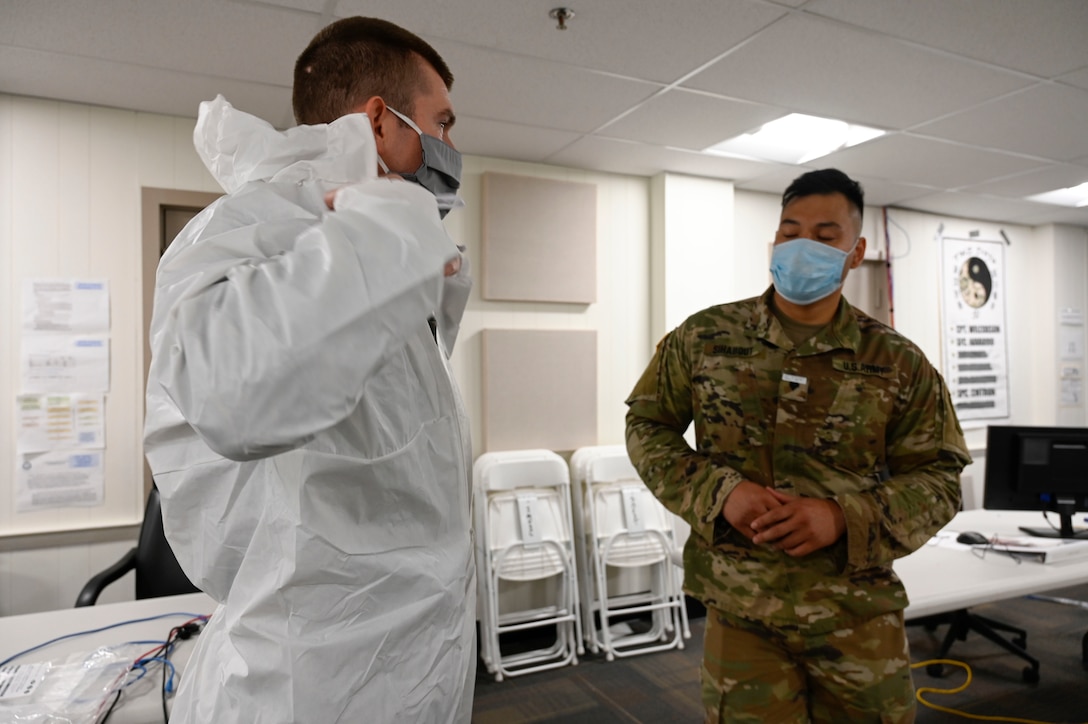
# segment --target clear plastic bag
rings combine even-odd
[[[94,724],[109,707],[114,695],[143,677],[147,670],[132,667],[133,662],[149,648],[147,643],[104,647],[88,652],[77,652],[62,659],[26,664],[11,664],[0,668],[0,724]]]

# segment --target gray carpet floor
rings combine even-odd
[[[576,665],[495,682],[480,665],[477,677],[473,724],[622,724],[683,722],[697,724],[702,721],[698,682],[704,620],[697,617],[691,620],[692,635],[684,650],[654,653],[608,662],[603,656],[588,654]],[[1027,651],[1040,661],[1040,681],[1031,684],[1022,679],[1026,662],[973,632],[953,645],[947,657],[970,665],[973,679],[964,691],[952,695],[924,694],[931,703],[982,717],[1001,717],[1059,724],[1088,722],[1088,670],[1082,661],[1082,639],[1088,631],[1087,608],[1028,598],[1019,598],[978,607],[974,612],[1027,630]],[[908,633],[914,662],[924,662],[937,654],[948,627],[941,626],[932,631],[921,626],[911,626]],[[945,667],[941,677],[931,676],[923,667],[914,671],[915,688],[955,688],[963,684],[967,675],[959,668]],[[967,718],[918,705],[917,724],[973,721]],[[1088,601],[1088,585],[1046,593],[1050,596]]]

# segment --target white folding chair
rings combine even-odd
[[[547,450],[526,450],[482,454],[474,464],[474,500],[476,523],[476,548],[481,614],[481,657],[495,680],[578,663],[581,645],[577,575],[573,545],[568,466],[561,457]],[[554,626],[555,644],[504,655],[500,639],[504,634]]]
[[[572,514],[575,539],[575,548],[579,580],[582,622],[581,627],[585,643],[594,654],[600,650],[600,641],[596,634],[596,627],[594,617],[597,609],[596,582],[594,571],[590,562],[592,554],[588,549],[593,548],[589,535],[590,529],[586,515],[585,494],[586,481],[590,465],[603,457],[621,460],[626,459],[626,451],[623,445],[582,447],[574,451],[570,459],[570,465],[572,485]]]
[[[663,507],[640,480],[623,446],[598,446],[577,450],[571,458],[572,473],[579,486],[575,501],[580,557],[583,567],[582,586],[583,631],[591,651],[604,650],[607,659],[674,648],[683,648],[683,638],[691,638],[684,598],[681,590],[682,564],[676,542],[676,524],[682,522]],[[630,630],[630,623],[612,624],[615,617],[642,619],[638,614],[650,614],[650,627],[643,631]],[[620,633],[621,626],[629,630]]]

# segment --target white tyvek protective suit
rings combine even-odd
[[[470,519],[470,445],[462,405],[446,363],[447,349],[437,344],[426,320],[438,317],[438,341],[451,345],[470,289],[466,270],[444,279],[443,264],[457,254],[428,191],[408,182],[376,178],[376,151],[370,124],[362,114],[279,132],[259,119],[237,111],[221,98],[203,104],[193,139],[207,166],[229,193],[196,217],[170,246],[159,266],[151,334],[152,362],[147,394],[146,453],[161,494],[166,534],[187,576],[220,603],[186,667],[171,722],[278,722],[469,722],[475,667],[475,596]],[[325,206],[324,193],[343,185],[333,213]]]

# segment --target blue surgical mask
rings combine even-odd
[[[395,172],[404,179],[418,184],[432,193],[438,202],[440,215],[443,219],[450,209],[464,205],[462,200],[457,196],[462,169],[462,156],[457,150],[437,137],[425,134],[421,130],[410,118],[386,105],[387,109],[403,121],[419,135],[422,149],[422,163],[415,172]],[[382,170],[389,174],[389,168],[379,156],[378,160]]]
[[[859,241],[847,252],[828,244],[805,238],[800,238],[774,245],[772,252],[771,271],[775,290],[786,300],[799,305],[808,305],[823,299],[835,292],[842,284],[845,264]]]

